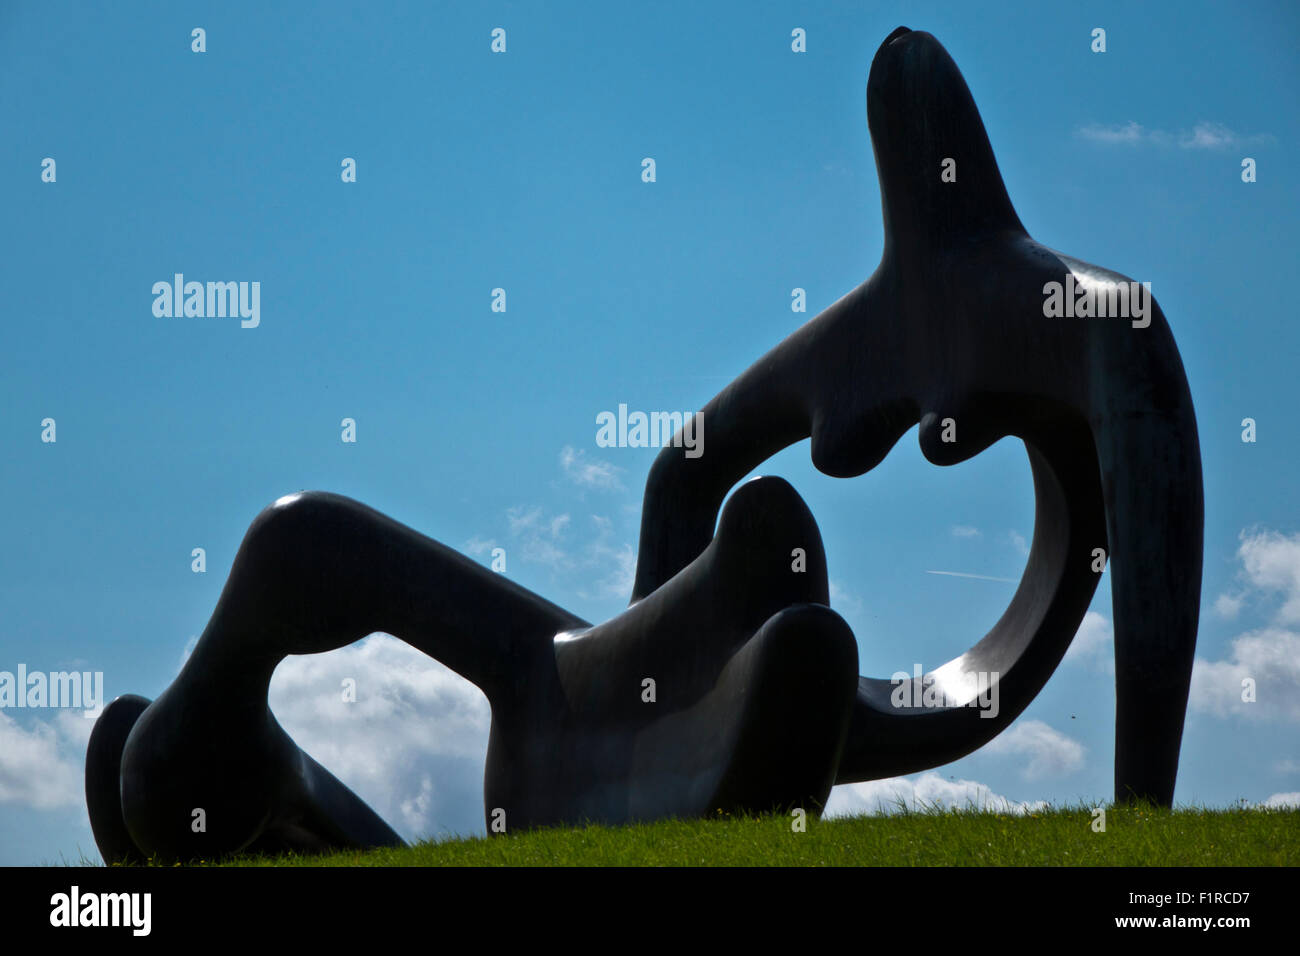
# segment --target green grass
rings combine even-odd
[[[624,827],[593,826],[536,830],[489,838],[450,839],[403,848],[329,854],[322,856],[244,857],[223,863],[238,866],[986,866],[1221,866],[1300,864],[1300,810],[1107,807],[1105,832],[1094,832],[1092,808],[1081,806],[1045,810],[1021,816],[971,810],[927,810],[821,821],[809,818],[805,832],[793,832],[791,815],[682,821],[676,820]]]

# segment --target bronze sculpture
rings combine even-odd
[[[886,242],[875,274],[769,352],[704,407],[710,453],[695,458],[665,447],[647,478],[634,598],[627,611],[595,627],[455,552],[353,500],[315,491],[286,496],[262,512],[249,528],[213,616],[179,677],[156,701],[120,697],[100,716],[87,751],[87,798],[97,843],[107,859],[208,857],[238,851],[400,844],[388,825],[285,735],[265,704],[271,672],[286,654],[323,652],[384,630],[418,647],[481,687],[493,706],[485,785],[485,817],[510,829],[588,819],[615,822],[734,809],[821,808],[832,785],[905,773],[949,762],[990,740],[1022,712],[1060,662],[1095,592],[1101,562],[1112,561],[1116,666],[1116,797],[1171,803],[1196,635],[1203,512],[1197,429],[1182,363],[1160,307],[1126,278],[1050,250],[1029,239],[1010,203],[972,96],[950,56],[930,34],[898,28],[876,52],[867,86],[868,117],[881,185]],[[780,449],[809,436],[815,467],[838,478],[867,472],[918,421],[921,450],[934,464],[956,464],[1010,434],[1026,443],[1037,496],[1034,540],[1024,578],[1000,622],[966,654],[928,675],[944,691],[944,706],[896,706],[890,682],[858,677],[854,635],[828,605],[825,560],[816,523],[794,490],[779,478],[756,479],[727,494],[739,479]],[[1081,318],[1051,314],[1052,286],[1118,304],[1123,282],[1125,315]],[[969,706],[984,681],[1000,694],[996,717]]]

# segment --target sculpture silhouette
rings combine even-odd
[[[1094,548],[1111,556],[1116,664],[1116,797],[1171,802],[1194,649],[1200,586],[1202,494],[1195,420],[1183,369],[1165,318],[1152,299],[1147,328],[1118,319],[1045,318],[1044,286],[1056,280],[1103,288],[1125,278],[1047,249],[1028,237],[1010,204],[976,107],[953,61],[932,35],[900,28],[877,51],[868,80],[868,117],[882,190],[885,236],[882,262],[870,279],[783,341],[705,406],[710,454],[693,459],[666,447],[648,477],[633,604],[620,615],[594,627],[446,547],[353,500],[317,491],[290,495],[264,510],[248,529],[212,618],[180,674],[156,701],[124,696],[111,703],[94,727],[87,754],[87,801],[96,840],[107,861],[400,844],[400,839],[371,809],[288,739],[266,705],[269,680],[284,655],[326,651],[380,630],[405,640],[477,684],[492,704],[492,723],[485,776],[485,818],[501,810],[508,829],[588,819],[607,822],[801,806],[818,813],[832,784],[912,772],[955,759],[994,737],[1024,709],[1059,663],[1095,592]],[[1035,532],[1025,576],[1003,618],[970,651],[931,674],[951,707],[893,707],[891,682],[858,677],[854,635],[829,606],[824,553],[813,517],[790,486],[778,478],[755,478],[722,503],[734,483],[781,448],[809,436],[814,465],[843,478],[868,472],[919,421],[921,451],[937,465],[966,460],[1005,435],[1024,441],[1035,480]],[[996,675],[997,717],[968,706],[981,675]],[[791,566],[795,548],[804,549],[806,570]]]

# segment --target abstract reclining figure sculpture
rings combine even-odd
[[[323,493],[292,494],[261,512],[246,534],[212,619],[177,678],[155,702],[121,697],[106,709],[94,731],[87,760],[87,788],[96,839],[106,858],[148,854],[182,859],[237,851],[400,844],[399,838],[364,803],[292,743],[266,707],[271,672],[285,655],[343,647],[376,630],[395,635],[443,662],[482,689],[493,708],[484,787],[486,813],[502,809],[509,830],[549,823],[699,815],[713,808],[824,801],[833,781],[857,681],[856,643],[846,624],[829,608],[824,557],[816,525],[792,488],[778,477],[746,483],[727,505],[716,537],[688,568],[628,611],[595,628],[479,564],[351,499]],[[789,553],[796,546],[807,550],[808,572],[791,574]],[[656,680],[656,703],[642,702],[642,680]],[[203,809],[207,832],[192,833],[194,809]]]
[[[1045,248],[1028,237],[1007,196],[978,112],[954,61],[931,35],[900,28],[876,52],[867,86],[868,118],[881,184],[885,234],[882,260],[874,275],[764,356],[702,409],[710,431],[709,455],[693,459],[666,447],[647,481],[634,599],[625,613],[595,627],[428,538],[353,500],[323,493],[289,495],[262,512],[248,530],[213,616],[179,677],[156,701],[120,697],[100,716],[87,751],[87,798],[96,839],[107,860],[212,856],[227,852],[400,844],[400,839],[371,809],[288,739],[266,706],[270,675],[283,656],[339,648],[377,630],[398,636],[477,684],[492,704],[492,723],[485,778],[485,817],[503,810],[508,829],[588,819],[613,822],[738,809],[821,808],[832,785],[917,771],[956,759],[995,737],[1030,703],[1064,655],[1097,587],[1097,548],[1110,557],[1116,662],[1116,797],[1171,803],[1197,629],[1203,512],[1198,440],[1189,389],[1168,324],[1152,299],[1142,319],[1046,317],[1044,303],[1050,284],[1102,293],[1128,279]],[[815,467],[840,478],[866,473],[918,421],[921,450],[936,465],[965,461],[1005,435],[1023,440],[1037,494],[1034,537],[1024,577],[1003,617],[970,651],[929,675],[948,706],[892,706],[893,682],[858,677],[854,635],[829,605],[825,561],[817,526],[798,495],[780,478],[761,478],[728,490],[776,451],[809,436]],[[996,674],[997,716],[972,708],[980,674]],[[655,680],[656,702],[641,697],[646,677]],[[806,570],[794,571],[795,548],[806,553]],[[205,831],[193,832],[196,809],[204,810]]]

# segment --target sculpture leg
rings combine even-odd
[[[829,607],[808,604],[792,606],[774,615],[728,666],[720,680],[716,703],[725,702],[734,715],[729,719],[743,729],[713,800],[718,807],[787,812],[797,807],[819,817],[832,788],[848,730],[857,684],[858,660],[856,640],[849,626]],[[715,726],[722,726],[724,714],[719,714]]]
[[[1098,439],[1109,536],[1116,680],[1115,797],[1117,802],[1145,799],[1164,806],[1172,803],[1198,624],[1203,542],[1203,500],[1198,447],[1194,420],[1175,430],[1162,421],[1112,430]]]
[[[528,675],[514,658],[550,648],[555,632],[588,625],[582,620],[442,544],[350,498],[323,492],[304,492],[282,498],[259,514],[246,533],[217,607],[191,659],[200,658],[204,666],[247,673],[251,665],[272,666],[288,654],[316,653],[342,647],[376,631],[389,633],[420,649],[476,684],[492,699],[496,691],[507,692]]]
[[[436,658],[482,688],[496,707],[557,686],[553,672],[532,664],[550,651],[554,632],[586,623],[444,546],[349,498],[311,491],[282,498],[257,516],[246,533],[212,618],[177,679],[138,717],[121,753],[121,812],[131,839],[143,854],[178,859],[216,856],[249,848],[299,849],[400,843],[400,839],[372,810],[289,740],[267,708],[267,694],[274,667],[287,655],[328,651],[377,631],[389,632]],[[201,809],[204,827],[193,826]]]
[[[148,699],[135,695],[123,695],[110,702],[96,720],[88,742],[85,767],[85,789],[88,813],[94,838],[107,864],[141,862],[145,858],[130,836],[124,821],[121,802],[121,758],[126,741],[135,724],[151,703]]]
[[[554,655],[566,696],[560,706],[539,713],[567,715],[552,739],[539,734],[537,715],[530,735],[498,733],[497,715],[488,761],[487,809],[505,808],[510,819],[525,826],[589,819],[615,823],[727,811],[801,807],[817,814],[833,784],[857,685],[857,644],[849,627],[829,606],[825,554],[812,513],[787,481],[770,475],[741,484],[723,509],[713,541],[687,567],[618,617],[557,643]]]

